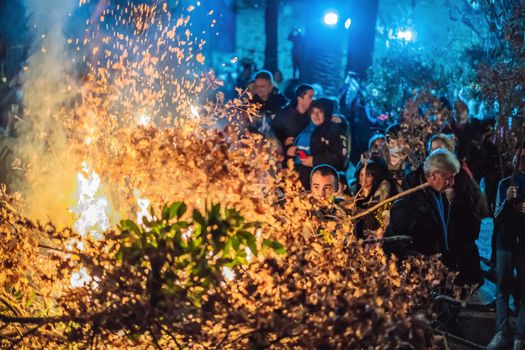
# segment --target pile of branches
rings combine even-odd
[[[2,247],[2,257],[22,255],[26,261],[11,271],[9,281],[3,268],[2,292],[10,296],[10,307],[0,306],[0,340],[2,348],[64,348],[69,344],[83,348],[97,348],[103,345],[109,348],[193,348],[197,349],[286,348],[326,349],[339,348],[444,348],[444,340],[431,331],[430,293],[442,287],[448,279],[438,258],[426,259],[414,258],[401,262],[384,254],[380,246],[362,246],[353,242],[346,225],[323,225],[311,216],[311,206],[308,201],[298,201],[295,193],[290,192],[286,204],[276,207],[266,222],[249,222],[235,209],[209,205],[205,211],[189,211],[183,202],[172,203],[142,222],[122,221],[117,230],[105,232],[103,241],[83,240],[83,249],[70,247],[76,236],[71,230],[59,231],[50,226],[35,225],[18,214],[3,198],[2,209],[7,215],[3,228],[9,227],[12,235],[21,239],[26,236],[34,237],[30,247],[19,246],[15,253]],[[39,296],[39,302],[28,308],[18,296],[47,288],[55,293]],[[91,278],[81,287],[70,287],[70,274],[83,268]],[[280,231],[279,241],[263,237],[274,228]],[[30,284],[13,286],[13,280],[30,277]],[[227,276],[223,268],[230,268],[234,276]],[[52,267],[45,275],[41,268]],[[2,242],[8,238],[2,233]]]

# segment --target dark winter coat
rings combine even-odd
[[[271,115],[276,115],[288,102],[285,96],[280,93],[275,88],[269,96],[267,101],[264,101],[257,95],[255,93],[250,101],[252,103],[257,103],[261,105],[260,111],[259,109],[260,114]]]
[[[464,126],[460,129],[454,126],[452,128],[457,139],[456,152],[459,160],[465,160],[477,180],[479,180],[483,164],[483,158],[481,154],[482,133],[480,121],[471,117]]]
[[[448,226],[449,207],[448,202],[444,194],[438,193],[431,189],[427,188],[402,198],[394,202],[390,211],[390,221],[384,237],[389,237],[401,235],[407,235],[412,237],[412,243],[407,246],[397,245],[386,245],[384,250],[403,256],[403,255],[417,253],[427,255],[446,252],[445,235],[445,229],[448,237],[448,228],[443,226],[436,200],[436,198],[441,198],[444,208],[445,222]],[[423,178],[420,183],[424,182]]]
[[[327,164],[332,166],[339,171],[343,171],[344,169],[345,158],[348,152],[345,132],[343,127],[339,124],[334,123],[330,120],[326,120],[323,124],[317,127],[313,133],[310,140],[310,152],[313,158],[313,165],[314,167],[320,164]],[[310,187],[310,173],[312,169],[311,167],[307,167],[300,164],[295,164],[295,170],[299,172],[300,180],[304,188],[309,189]]]
[[[496,202],[496,207],[494,215],[495,219],[495,225],[498,229],[497,236],[497,249],[502,250],[521,253],[525,253],[525,214],[519,212],[514,209],[512,202],[506,200],[506,192],[512,182],[512,177],[508,177],[501,180],[498,187]],[[518,193],[517,202],[521,202],[525,201],[525,174],[517,172],[514,186],[518,186]]]
[[[296,109],[296,103],[290,103],[278,113],[272,122],[272,130],[274,135],[281,144],[285,158],[285,165],[287,157],[286,154],[287,150],[291,145],[286,146],[285,141],[288,137],[292,137],[295,139],[302,130],[306,128],[310,121],[310,117],[308,113],[301,114]]]
[[[479,251],[475,242],[479,237],[483,213],[478,210],[479,203],[484,200],[480,191],[476,191],[471,198],[461,190],[469,187],[468,182],[474,181],[466,171],[462,168],[455,178],[454,190],[455,196],[451,204],[449,225],[451,254],[450,255],[449,267],[455,270],[459,271],[458,284],[469,283],[467,284],[480,283],[483,281],[482,271],[480,265],[480,260]],[[477,184],[472,184],[477,187]]]

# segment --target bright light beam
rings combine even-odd
[[[396,36],[398,40],[412,41],[413,37],[413,32],[410,30],[408,29],[404,31],[398,31]]]
[[[339,18],[338,14],[332,11],[327,11],[329,12],[325,13],[323,20],[326,25],[331,26],[335,26],[338,22]]]

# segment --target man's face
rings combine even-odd
[[[301,110],[306,111],[309,109],[313,99],[314,93],[314,91],[312,90],[308,90],[304,95],[297,98],[298,108],[299,106]]]
[[[436,191],[442,193],[446,190],[450,188],[454,185],[454,181],[455,173],[448,171],[433,171],[427,179],[430,186]]]
[[[317,126],[322,125],[325,119],[324,113],[321,109],[317,108],[312,108],[311,115],[311,121]]]
[[[337,179],[332,174],[324,176],[319,173],[314,173],[311,180],[311,189],[313,197],[317,199],[322,199],[326,200],[335,194],[335,190],[337,183]]]
[[[264,101],[267,101],[271,92],[273,87],[271,82],[265,79],[256,79],[254,85],[254,90],[257,95]]]

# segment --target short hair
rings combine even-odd
[[[314,100],[311,105],[310,109],[316,108],[322,111],[324,115],[325,119],[325,122],[330,120],[331,116],[332,118],[334,108],[333,101],[329,99],[325,98],[321,98]]]
[[[429,140],[427,146],[428,153],[429,152],[431,152],[431,146],[434,141],[441,141],[449,151],[454,152],[455,152],[455,145],[454,136],[450,134],[436,134],[438,135],[433,135]]]
[[[368,146],[368,150],[371,150],[373,143],[379,139],[387,140],[387,138],[385,134],[374,134],[369,140]]]
[[[437,171],[438,172],[449,171],[455,174],[459,173],[460,167],[460,163],[456,156],[451,152],[447,150],[443,149],[437,149],[430,154],[425,161],[423,167],[424,172],[426,177],[432,173]]]
[[[338,171],[332,166],[328,164],[319,164],[313,168],[310,174],[310,184],[313,177],[313,175],[317,174],[317,173],[324,177],[327,176],[331,175],[335,178],[336,182],[335,187],[334,185],[334,190],[337,191],[339,190],[339,185],[340,179]]]
[[[273,75],[270,71],[266,70],[261,70],[256,73],[255,74],[254,80],[259,79],[263,79],[273,83],[274,79],[273,80]]]
[[[313,92],[314,88],[311,85],[307,84],[300,84],[295,88],[294,93],[295,98],[303,97],[307,92],[308,91],[312,90]]]
[[[460,100],[457,100],[454,104],[454,106],[460,113],[464,111],[468,112],[467,113],[467,114],[469,113],[469,109],[467,105],[464,101]]]

